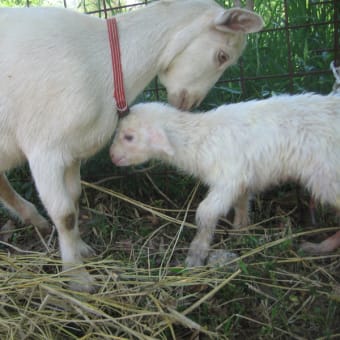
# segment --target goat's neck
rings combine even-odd
[[[118,27],[120,34],[120,38],[122,62],[123,72],[127,99],[130,104],[162,69],[164,69],[169,65],[161,65],[161,55],[169,44],[174,38],[177,31],[188,24],[188,17],[191,19],[203,14],[195,8],[190,10],[193,15],[189,16],[187,8],[183,13],[170,9],[165,9],[161,6],[152,5],[148,8],[139,10],[123,15],[117,16]]]
[[[155,5],[150,5],[150,8],[130,12],[126,14],[116,16],[118,27],[124,83],[126,99],[130,105],[135,99],[160,71],[166,69],[167,65],[161,64],[161,57],[169,43],[174,39],[176,33],[180,29],[188,25],[188,18],[198,18],[203,19],[204,8],[197,7],[180,11],[174,9],[160,8]],[[107,95],[112,96],[112,64],[106,22],[104,20],[96,22],[98,23],[87,36],[81,37],[85,46],[91,46],[91,51],[97,64],[101,65],[97,72],[102,73],[101,78],[105,84],[107,91]]]
[[[170,143],[174,151],[174,156],[163,155],[162,157],[163,161],[175,166],[185,172],[197,176],[201,177],[201,165],[202,163],[200,150],[206,139],[206,135],[196,132],[200,130],[203,131],[200,127],[204,123],[202,114],[192,114],[184,113],[178,121],[173,120],[171,116],[170,121],[165,128]]]
[[[152,80],[159,72],[158,60],[162,49],[165,49],[164,43],[166,42],[166,38],[161,38],[161,32],[154,32],[151,23],[146,24],[144,21],[144,27],[138,15],[127,15],[118,17],[118,24],[120,32],[121,57],[126,94],[127,99],[129,103],[133,102],[134,100]]]

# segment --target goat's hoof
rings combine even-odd
[[[188,268],[190,268],[202,266],[204,265],[203,260],[202,260],[197,256],[188,256],[185,261],[185,266]]]
[[[71,290],[81,292],[86,292],[91,294],[95,293],[99,290],[99,286],[100,285],[96,284],[96,281],[93,276],[92,276],[84,269],[82,270],[72,270],[72,272],[67,274],[69,277],[67,281],[68,281],[68,285]]]
[[[304,241],[306,242],[302,242],[299,248],[299,250],[311,255],[318,255],[327,253],[328,251],[324,249],[323,248],[320,243],[315,243]]]
[[[250,225],[250,219],[247,217],[241,217],[235,216],[232,224],[232,228],[235,229],[239,229],[244,228]]]
[[[45,218],[40,215],[35,216],[35,217],[25,221],[25,224],[31,224],[35,226],[38,229],[42,236],[50,235],[52,228],[50,224]]]
[[[73,282],[69,284],[69,288],[73,291],[83,292],[91,294],[94,294],[98,292],[99,290],[99,286],[95,284],[87,282],[85,283],[79,283]]]
[[[93,248],[91,247],[81,239],[78,242],[77,246],[79,251],[79,255],[80,253],[81,257],[83,257],[88,258],[86,257],[91,257],[95,256],[95,252]]]

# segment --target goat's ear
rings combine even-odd
[[[225,32],[230,32],[251,33],[258,32],[263,28],[264,24],[262,17],[255,13],[251,11],[245,9],[237,8],[233,8],[228,10],[227,10],[222,13],[215,18],[214,22],[216,29]]]
[[[161,128],[155,127],[150,127],[149,132],[149,140],[150,144],[152,147],[152,149],[158,152],[162,152],[169,156],[174,156],[174,150],[167,136],[165,131]]]

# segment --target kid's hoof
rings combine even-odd
[[[68,279],[67,278],[69,288],[72,290],[80,292],[86,292],[91,294],[95,293],[99,290],[99,286],[96,282],[95,278],[92,276],[84,269],[80,270],[76,269],[67,273]]]
[[[204,265],[203,260],[202,261],[199,257],[189,256],[188,256],[185,261],[185,266],[189,268],[197,267],[202,266]]]
[[[328,249],[324,249],[322,243],[315,243],[304,241],[306,242],[302,242],[299,248],[299,250],[311,255],[319,255],[328,253],[329,251]]]

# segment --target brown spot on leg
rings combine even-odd
[[[64,223],[67,230],[71,230],[74,229],[76,220],[76,217],[74,213],[72,213],[68,215],[64,218]]]

